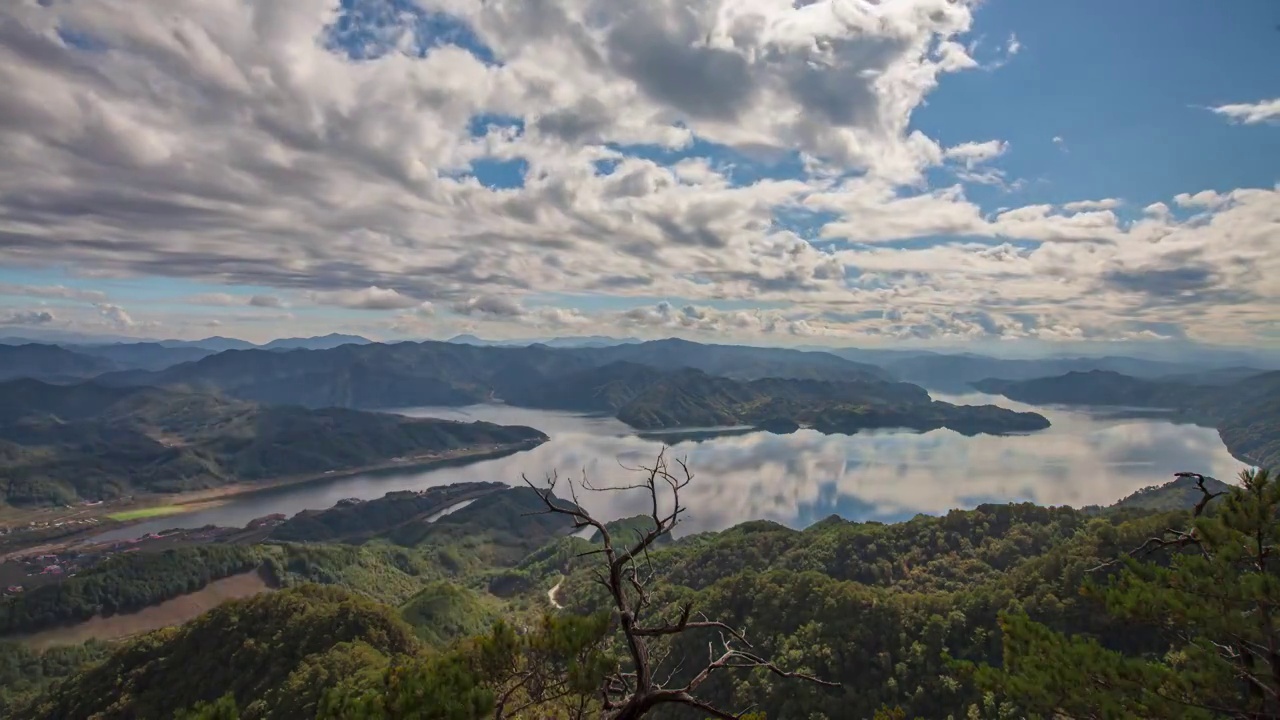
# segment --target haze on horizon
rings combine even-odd
[[[228,0],[170,0],[163,14],[127,0],[19,0],[0,6],[0,164],[0,337],[271,338],[342,332],[383,340],[477,336],[494,339],[593,335],[793,346],[929,346],[1045,352],[1110,346],[1118,352],[1222,345],[1280,352],[1280,40],[1274,2],[1238,0],[1227,14],[1212,2],[1043,3],[933,0],[694,0],[297,0],[267,4]]]

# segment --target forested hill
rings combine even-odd
[[[1227,449],[1239,460],[1263,467],[1280,467],[1280,371],[1261,373],[1227,383],[1205,384],[1183,381],[1142,379],[1105,371],[1067,373],[1060,376],[1021,381],[988,379],[974,383],[974,387],[985,392],[998,393],[1017,401],[1035,404],[1056,404],[1161,408],[1177,412],[1176,416],[1217,428]]]
[[[699,344],[670,340],[602,348],[482,347],[445,343],[404,343],[393,345],[349,345],[326,351],[230,351],[155,373],[117,373],[100,378],[105,383],[212,388],[236,397],[309,406],[374,407],[469,404],[497,398],[518,406],[610,413],[637,429],[751,424],[778,428],[808,425],[825,432],[855,432],[866,428],[898,427],[925,430],[948,427],[964,433],[1030,431],[1049,426],[1045,418],[1031,413],[1015,413],[995,407],[963,408],[936,402],[919,386],[885,380],[883,371],[822,353]]]
[[[520,698],[509,718],[599,717],[594,683],[602,669],[616,668],[621,651],[598,585],[600,539],[572,538],[566,516],[536,512],[542,502],[528,488],[489,492],[466,509],[437,520],[399,524],[399,510],[370,512],[356,530],[390,529],[343,545],[289,542],[128,554],[55,588],[0,605],[10,628],[21,629],[172,596],[172,584],[191,586],[259,564],[284,590],[228,603],[185,625],[125,641],[112,653],[96,644],[41,654],[0,642],[0,713],[8,717],[180,717],[199,706],[198,718],[492,718],[502,697]],[[686,602],[701,617],[746,629],[754,653],[775,659],[781,668],[841,683],[833,690],[759,671],[712,673],[698,696],[716,706],[752,707],[769,718],[1024,718],[1050,700],[1015,685],[991,685],[963,663],[1000,665],[1025,645],[1005,643],[1002,617],[1031,617],[1049,630],[1098,639],[1107,648],[1159,660],[1170,648],[1158,631],[1112,615],[1080,586],[1116,573],[1104,564],[1169,527],[1184,527],[1195,497],[1181,481],[1142,494],[1160,512],[1123,506],[1101,514],[1026,504],[993,505],[890,524],[830,518],[801,531],[762,520],[651,546],[638,578],[655,604],[655,623],[676,617]],[[718,636],[714,630],[696,630],[653,641],[655,669],[676,685],[687,681]],[[654,526],[647,516],[608,524],[614,537],[637,536]],[[421,509],[420,500],[399,493],[384,499],[412,513]],[[644,718],[690,718],[660,706]],[[1086,678],[1089,668],[1067,661],[1060,670]]]
[[[95,383],[52,385],[30,379],[0,383],[0,479],[6,504],[29,505],[112,498],[141,491],[170,492],[213,487],[239,481],[255,481],[369,466],[401,457],[418,457],[470,448],[499,448],[543,442],[547,437],[536,429],[480,422],[466,423],[333,408],[313,410],[290,406],[268,406],[201,393],[153,388],[104,387]]]

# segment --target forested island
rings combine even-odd
[[[655,693],[681,691],[698,704],[658,701],[643,717],[686,717],[679,708],[752,708],[752,717],[1000,719],[1063,712],[1084,717],[1107,708],[1158,708],[1145,717],[1229,717],[1205,707],[1265,711],[1268,702],[1231,678],[1240,661],[1200,649],[1219,643],[1264,643],[1279,633],[1250,619],[1255,602],[1280,600],[1231,549],[1237,538],[1277,534],[1280,488],[1266,472],[1250,472],[1236,488],[1190,474],[1103,509],[1046,508],[1028,504],[991,505],[893,524],[852,522],[832,517],[801,530],[761,521],[670,540],[674,506],[570,536],[591,515],[547,491],[573,496],[594,487],[534,484],[521,488],[462,485],[388,496],[306,515],[255,542],[131,553],[41,591],[0,601],[0,627],[10,637],[103,612],[121,612],[195,589],[211,579],[256,568],[277,590],[254,598],[232,601],[182,626],[114,644],[92,643],[38,652],[0,641],[0,711],[7,717],[343,718],[348,717],[609,717]],[[669,628],[645,637],[653,685],[609,690],[615,710],[601,707],[599,689],[636,664],[599,571],[642,542],[645,550],[622,563],[626,604],[643,599],[633,630]],[[709,643],[731,666],[700,679]],[[1207,593],[1218,599],[1209,618],[1186,593]],[[436,508],[467,496],[473,503],[437,518]]]

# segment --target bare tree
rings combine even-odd
[[[636,720],[660,705],[673,704],[694,708],[717,718],[735,720],[747,711],[729,712],[698,698],[694,692],[716,672],[735,668],[764,669],[783,678],[796,678],[828,687],[841,686],[800,672],[786,671],[754,652],[742,631],[701,614],[694,618],[691,605],[684,604],[672,619],[653,618],[651,582],[655,576],[648,555],[649,546],[672,531],[686,511],[679,495],[694,478],[684,460],[667,461],[664,448],[652,465],[628,469],[643,476],[643,482],[620,486],[597,486],[584,473],[580,482],[567,481],[570,503],[560,503],[554,493],[561,479],[553,472],[539,488],[525,476],[521,479],[539,494],[546,507],[542,512],[570,516],[575,529],[595,528],[604,546],[579,555],[603,555],[604,563],[596,572],[596,580],[607,590],[624,639],[631,667],[615,671],[603,684],[600,691],[605,720]],[[595,492],[642,491],[649,495],[652,526],[631,543],[620,544],[604,524],[579,505],[577,488]],[[714,630],[719,639],[708,644],[708,657],[704,665],[682,686],[669,685],[684,660],[663,680],[655,679],[655,671],[666,657],[653,658],[649,642],[654,639],[673,636],[696,630]],[[669,493],[671,504],[669,512],[662,499]]]

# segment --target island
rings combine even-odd
[[[1032,404],[1047,404],[1155,408],[1168,411],[1170,419],[1216,428],[1229,453],[1239,460],[1262,468],[1280,468],[1280,371],[1262,372],[1226,383],[1202,384],[1197,375],[1160,379],[1141,379],[1114,372],[1096,370],[1088,372],[1072,372],[1057,376],[1018,381],[987,379],[973,383],[976,389]]]

